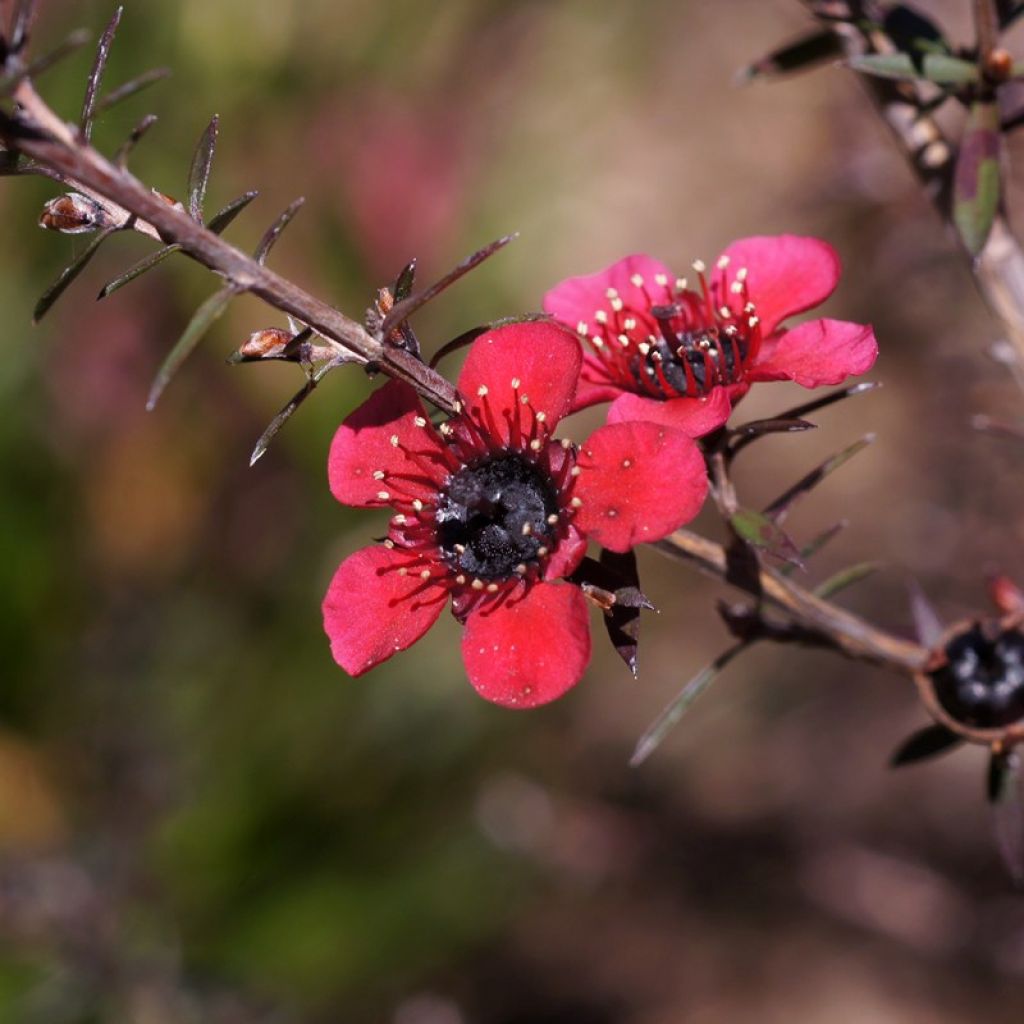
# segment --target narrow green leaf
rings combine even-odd
[[[999,168],[1000,128],[998,108],[994,101],[978,100],[971,105],[955,168],[953,194],[953,219],[965,247],[972,256],[977,256],[984,247],[1000,204],[1000,172]]]
[[[907,738],[892,755],[889,762],[891,768],[900,767],[940,755],[963,743],[962,738],[942,724],[932,724],[917,731]]]
[[[800,557],[802,562],[808,561],[849,525],[847,520],[841,520],[819,534],[800,550]],[[795,570],[797,565],[785,565],[779,570],[782,575],[790,576]]]
[[[831,59],[838,59],[842,54],[842,46],[838,33],[829,27],[800,37],[778,48],[759,60],[742,69],[736,76],[739,84],[745,84],[757,79],[777,76],[809,69]]]
[[[674,699],[669,703],[645,731],[638,741],[629,762],[632,767],[636,767],[643,763],[657,748],[694,702],[711,684],[720,673],[734,658],[750,645],[745,641],[740,641],[724,651],[718,657],[689,680]]]
[[[753,509],[741,508],[730,518],[730,526],[742,540],[773,556],[798,567],[802,567],[799,550],[789,536],[769,517]]]
[[[112,90],[98,101],[95,108],[97,114],[110,109],[154,84],[167,78],[171,75],[171,70],[167,68],[156,68],[148,71]]]
[[[169,382],[217,318],[220,317],[237,293],[230,285],[211,295],[199,308],[192,318],[184,332],[167,356],[159,369],[149,393],[146,410],[152,410]]]
[[[841,570],[815,588],[814,593],[822,599],[827,599],[855,584],[867,578],[882,568],[882,563],[868,561],[866,562],[858,563]]]
[[[315,389],[321,380],[335,366],[329,365],[320,369],[316,374],[309,378],[304,386],[293,396],[273,419],[259,439],[256,444],[250,458],[250,468],[264,455],[272,441],[284,425]]]
[[[783,521],[794,503],[817,486],[829,475],[871,444],[876,436],[870,433],[840,452],[827,459],[777,498],[764,509],[764,514],[778,524]]]
[[[188,179],[188,210],[193,219],[202,224],[203,218],[203,207],[214,155],[219,126],[219,117],[215,114],[201,136],[194,152]]]
[[[91,260],[98,250],[100,246],[116,229],[108,228],[97,233],[89,244],[71,264],[67,266],[58,278],[44,293],[38,301],[33,311],[33,322],[38,323],[72,282],[77,278]]]
[[[261,239],[254,253],[254,257],[260,264],[264,263],[272,248],[276,243],[282,233],[297,213],[305,201],[304,197],[300,197],[287,207],[277,219],[267,230]]]
[[[83,137],[88,141],[91,136],[96,107],[97,94],[108,59],[111,47],[123,13],[123,6],[118,6],[106,27],[100,39],[91,71],[87,83],[80,120],[80,127]]]
[[[414,286],[417,261],[415,258],[405,265],[395,281],[392,291],[394,299],[397,303],[409,297]]]
[[[104,286],[98,294],[97,299],[101,300],[133,281],[143,274],[157,266],[174,253],[180,251],[181,246],[176,244],[163,247],[135,264],[125,272]]]
[[[880,54],[868,54],[849,58],[849,65],[855,70],[878,77],[903,81],[927,81],[939,85],[964,85],[978,82],[981,76],[977,66],[974,62],[940,52],[927,52],[916,62],[908,53]]]
[[[233,221],[258,195],[258,191],[249,191],[229,203],[210,219],[207,226],[214,234],[221,234]]]
[[[148,114],[143,117],[133,129],[127,140],[117,150],[114,157],[114,162],[119,166],[124,166],[130,153],[158,119],[156,115]]]

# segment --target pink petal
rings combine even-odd
[[[446,591],[438,585],[426,585],[416,574],[400,575],[397,568],[410,560],[407,553],[374,545],[357,551],[342,562],[330,583],[322,608],[324,625],[335,661],[351,675],[358,676],[414,643],[430,629],[446,604]]]
[[[613,288],[617,291],[625,309],[646,314],[652,306],[672,301],[671,293],[656,282],[656,278],[664,277],[670,288],[675,279],[665,265],[644,254],[633,254],[596,273],[567,279],[546,293],[543,302],[544,310],[576,331],[580,322],[586,323],[591,333],[603,333],[602,327],[594,319],[595,311],[608,309],[607,289]],[[637,286],[632,280],[637,275],[644,280],[643,286]]]
[[[708,485],[703,457],[695,442],[681,431],[654,423],[633,421],[612,424],[599,429],[583,444],[578,464],[582,471],[578,477],[574,495],[583,502],[576,516],[576,526],[592,540],[613,551],[625,552],[637,544],[660,539],[690,520],[699,512],[707,493]]]
[[[629,393],[623,394],[614,401],[608,411],[607,420],[608,424],[635,421],[650,422],[675,428],[694,438],[702,437],[721,426],[727,421],[731,412],[730,396],[727,388],[714,388],[709,395],[703,398],[677,398],[666,400],[647,398]]]
[[[877,343],[871,326],[830,319],[820,319],[804,323],[780,334],[763,348],[750,370],[752,380],[773,380],[788,379],[808,388],[840,384],[849,376],[864,373],[874,364],[878,353]]]
[[[837,252],[825,242],[815,238],[790,235],[745,238],[731,244],[723,254],[730,262],[725,270],[715,269],[712,286],[716,304],[736,305],[736,297],[729,292],[729,285],[742,267],[747,269],[747,286],[764,334],[771,334],[781,322],[794,314],[816,307],[833,292],[839,280],[841,267]]]
[[[571,409],[573,413],[600,403],[613,400],[623,393],[622,386],[611,379],[603,362],[591,352],[584,351],[582,367],[575,397]]]
[[[591,649],[587,605],[579,589],[569,584],[537,583],[522,598],[502,605],[490,612],[472,613],[467,621],[462,643],[463,658],[470,681],[480,695],[496,704],[517,708],[530,708],[545,704],[561,696],[580,680],[589,661]]]
[[[331,491],[339,502],[356,507],[375,507],[388,503],[378,495],[389,492],[387,480],[375,479],[373,474],[378,471],[402,476],[403,495],[427,499],[447,473],[438,455],[444,445],[431,425],[418,426],[416,420],[425,421],[423,408],[414,390],[408,384],[392,380],[381,387],[343,421],[332,442],[327,465]],[[421,453],[424,457],[419,464],[408,457],[406,451]],[[398,447],[391,442],[397,436]],[[427,473],[433,467],[432,476]]]
[[[469,408],[485,424],[493,423],[501,441],[507,441],[510,434],[509,418],[512,410],[526,398],[533,413],[545,412],[549,431],[570,410],[581,368],[582,354],[576,335],[553,321],[542,320],[508,324],[482,334],[472,345],[458,381],[458,388]],[[522,416],[525,426],[529,426],[529,417],[524,410]]]

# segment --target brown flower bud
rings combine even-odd
[[[996,48],[986,55],[984,63],[984,75],[990,82],[999,83],[1008,81],[1013,73],[1013,58],[1009,52],[1001,48]]]
[[[180,211],[184,212],[184,206],[180,201],[154,188],[150,189],[154,196],[160,199],[170,207]]]
[[[107,211],[97,202],[88,196],[75,192],[71,192],[48,201],[44,206],[38,222],[41,228],[69,234],[75,234],[92,232],[107,225],[109,218]]]
[[[278,328],[267,328],[256,331],[249,338],[240,348],[238,354],[247,359],[271,358],[280,356],[285,348],[292,340],[294,336],[291,332]]]

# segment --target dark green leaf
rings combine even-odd
[[[169,68],[156,68],[144,73],[114,89],[99,100],[96,104],[95,109],[97,113],[106,111],[118,104],[137,94],[150,86],[170,76],[171,72]]]
[[[799,419],[845,399],[856,396],[881,387],[881,383],[873,381],[863,381],[833,392],[808,402],[786,410],[778,414],[774,419]]]
[[[814,593],[822,599],[827,599],[847,588],[865,579],[883,567],[881,562],[861,562],[841,570],[815,588]]]
[[[474,253],[432,286],[397,303],[388,314],[381,325],[379,333],[382,338],[387,337],[396,325],[407,319],[416,311],[468,272],[513,241],[519,235],[513,234],[498,239]]]
[[[181,245],[173,244],[160,249],[141,260],[102,288],[97,297],[98,301],[103,299],[157,266],[174,253],[180,251]]]
[[[629,762],[632,767],[639,766],[655,751],[668,733],[678,722],[693,703],[710,685],[724,668],[740,653],[748,647],[747,643],[741,641],[726,650],[688,681],[679,693],[664,709],[646,730],[637,743]]]
[[[97,233],[80,255],[65,269],[54,283],[44,293],[36,304],[33,314],[33,321],[38,323],[72,282],[76,279],[97,252],[100,246],[116,229],[108,228]]]
[[[730,525],[738,537],[747,543],[781,560],[798,567],[802,567],[799,550],[789,536],[769,517],[755,510],[742,508],[731,517]]]
[[[964,245],[972,256],[977,256],[984,247],[1000,204],[1000,171],[999,167],[1000,131],[998,107],[994,101],[978,100],[971,105],[955,168],[953,195],[953,218]]]
[[[937,756],[950,750],[963,742],[962,738],[942,724],[933,724],[916,731],[902,743],[892,755],[889,762],[891,767],[899,767]]]
[[[118,6],[100,39],[92,68],[88,80],[80,120],[80,128],[84,138],[88,141],[91,135],[98,91],[109,56],[111,46],[123,13],[123,6]]]
[[[905,81],[916,81],[925,80],[938,85],[963,85],[980,81],[980,74],[977,65],[973,62],[942,53],[927,53],[917,62],[909,54],[902,52],[890,54],[869,54],[853,56],[849,60],[849,66],[857,71],[882,78]]]
[[[412,292],[414,286],[417,261],[414,257],[402,270],[399,274],[392,289],[393,296],[395,301],[399,302],[407,298]]]
[[[148,131],[158,120],[157,115],[149,114],[143,117],[133,129],[127,140],[118,148],[114,158],[115,163],[123,167],[132,150]]]
[[[899,4],[888,8],[884,13],[881,27],[898,50],[915,51],[940,48],[948,51],[949,46],[937,25],[917,10],[907,5]]]
[[[215,234],[221,234],[233,221],[258,195],[258,191],[250,191],[237,198],[229,203],[210,219],[207,226]]]
[[[210,296],[199,308],[192,318],[184,332],[167,356],[159,369],[149,393],[146,409],[152,410],[169,382],[217,318],[221,316],[236,293],[232,287],[228,286]]]
[[[799,37],[777,49],[743,69],[736,75],[739,83],[746,83],[758,78],[773,77],[810,69],[828,60],[837,59],[842,56],[842,45],[838,33],[829,28]]]
[[[219,117],[215,114],[201,136],[194,152],[188,179],[188,210],[193,219],[202,224],[203,218],[203,205],[210,175],[219,126]]]
[[[267,230],[261,239],[254,253],[254,257],[260,264],[264,263],[272,248],[276,243],[281,234],[291,221],[305,202],[305,198],[301,197],[293,202],[277,219]]]
[[[309,379],[300,391],[295,394],[274,418],[257,442],[250,458],[250,467],[254,465],[265,453],[273,439],[287,421],[316,388],[322,378],[332,367],[328,366]]]
[[[800,551],[800,557],[803,562],[807,561],[833,539],[848,526],[848,521],[841,520],[818,535]],[[797,565],[785,565],[779,570],[781,574],[788,576],[796,569]]]
[[[827,459],[772,502],[764,510],[765,515],[778,523],[782,522],[795,502],[821,483],[826,477],[839,468],[874,441],[875,435],[869,434],[840,452]]]

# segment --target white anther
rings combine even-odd
[[[577,332],[585,337],[588,333],[589,329],[589,325],[584,321],[580,320],[577,325]]]
[[[424,417],[420,416],[416,416],[414,419],[415,426],[419,428],[423,428],[427,426],[427,421]]]
[[[541,448],[541,443],[539,439],[534,439],[530,441],[529,446],[530,449],[535,452],[539,452]]]
[[[646,356],[651,350],[651,346],[648,342],[643,342],[638,345],[639,350],[642,355]]]
[[[732,316],[732,310],[728,306],[724,305],[719,308],[719,314],[723,319],[727,319]]]
[[[630,468],[632,464],[632,460],[628,458],[623,459],[621,464],[623,468]]]
[[[618,334],[617,339],[623,347],[628,347],[630,343],[628,336],[624,334]]]
[[[659,273],[655,275],[655,283],[659,286],[663,287],[667,286],[668,282],[668,276],[663,273]]]
[[[383,544],[389,550],[395,547],[394,541],[390,539],[384,539]]]
[[[383,470],[375,470],[372,475],[374,479],[379,481],[384,480],[386,475]]]
[[[455,582],[459,585],[464,585],[466,582],[466,577],[464,574],[460,574],[455,577]]]
[[[606,324],[608,320],[607,314],[605,310],[597,310],[594,314],[594,320],[598,323],[602,324]]]
[[[548,547],[542,546],[537,548],[536,555],[539,558],[545,558],[549,553]]]
[[[642,287],[644,283],[644,279],[642,275],[638,273],[636,273],[631,276],[630,280],[633,285],[638,288]]]
[[[609,300],[617,298],[619,293],[614,287],[610,287],[606,289],[605,295]]]
[[[408,576],[408,568],[404,566],[398,569],[398,574],[401,576]]]
[[[685,292],[688,286],[688,279],[684,277],[677,277],[675,281],[675,288],[677,292]]]
[[[424,569],[418,574],[422,580],[427,580],[431,578],[431,574],[429,569]]]
[[[377,492],[377,498],[382,501],[389,501],[391,496],[389,492],[385,490]]]
[[[590,339],[591,343],[594,347],[599,349],[603,347],[604,343],[602,337],[597,334]]]
[[[753,328],[757,326],[759,322],[759,318],[756,316],[751,316],[748,321],[748,327]]]
[[[391,435],[389,439],[390,443],[394,447],[398,447],[400,442],[398,435]]]
[[[582,506],[582,500],[577,497],[573,497],[570,502],[571,507],[578,509]]]
[[[573,466],[570,471],[570,475],[574,477],[578,477],[581,473],[581,468],[578,466]]]
[[[559,516],[556,514],[552,514],[547,517],[546,521],[548,525],[556,525],[559,521]]]
[[[530,399],[529,401],[529,396],[524,394],[520,398],[521,404],[525,405],[529,405]]]
[[[498,591],[499,587],[497,583],[491,582],[493,583],[488,584],[486,588],[487,592],[491,593],[495,593]]]
[[[538,411],[535,415],[536,422],[541,423],[545,423],[547,419],[547,414],[543,411]]]
[[[463,554],[466,549],[465,545],[459,544],[457,543],[453,545],[454,549],[457,554]]]
[[[572,443],[570,439],[566,438],[562,438],[559,442],[562,448],[567,451],[572,447]]]
[[[749,314],[754,312],[756,308],[754,302],[748,302],[744,307],[744,312]]]
[[[610,299],[610,304],[614,312],[620,312],[624,306],[623,302],[619,297],[614,298]]]
[[[419,498],[412,500],[412,506],[417,512],[421,512],[423,509],[423,503]]]
[[[528,536],[532,535],[533,531],[532,526],[529,522],[524,522],[521,529],[522,536]]]
[[[718,260],[716,265],[718,269],[723,270],[727,268],[730,262],[730,259],[728,255],[722,255]]]
[[[736,280],[730,285],[730,292],[737,295],[742,294],[743,290],[743,285],[740,281]]]
[[[453,433],[453,428],[448,422],[444,422],[439,425],[439,429],[442,435],[447,437]]]
[[[397,526],[403,526],[407,524],[407,519],[405,515],[401,513],[395,515],[392,519],[392,523]]]
[[[453,403],[453,407],[454,411],[458,414],[462,412],[464,407],[462,401],[457,398]]]
[[[480,385],[477,390],[478,397],[485,397],[488,393],[488,389],[486,385]]]
[[[737,281],[742,283],[746,281],[748,274],[748,268],[744,267],[740,267],[737,271],[735,276]]]
[[[521,382],[519,378],[515,377],[511,381],[511,386],[513,390],[517,390],[520,386]]]
[[[706,272],[706,265],[703,260],[698,259],[692,262],[692,266],[695,272],[699,274],[702,274]]]
[[[474,579],[471,585],[473,590],[482,591],[485,585],[482,580],[478,579]]]
[[[633,317],[626,317],[623,322],[624,329],[628,331],[634,329],[636,326],[636,321]]]
[[[525,575],[529,569],[525,563],[521,563],[516,566],[514,570],[516,574],[521,575]]]

